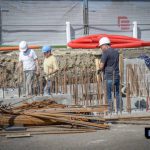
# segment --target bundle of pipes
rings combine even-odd
[[[15,107],[10,110],[7,110],[0,108],[0,126],[8,125],[12,126],[13,125],[24,125],[28,126],[39,125],[43,125],[62,124],[69,124],[73,126],[80,126],[89,128],[100,129],[108,129],[109,127],[104,121],[102,118],[94,116],[87,116],[84,114],[91,114],[91,113],[96,111],[101,113],[107,110],[107,106],[101,106],[98,108],[89,108],[77,107],[70,106],[70,107],[63,105],[57,104],[50,100],[46,100],[48,101],[35,102],[37,103],[34,102],[30,104],[24,104],[23,106]]]
[[[69,47],[74,48],[82,48],[87,49],[91,48],[89,49],[99,48],[99,40],[103,37],[107,37],[109,38],[111,42],[111,46],[114,48],[130,48],[143,47],[150,46],[150,41],[145,41],[135,38],[134,38],[127,36],[118,35],[104,34],[92,34],[94,35],[90,35],[78,38],[69,42],[68,45]]]
[[[19,50],[19,47],[17,46],[6,46],[4,47],[0,47],[0,51],[14,51]],[[31,49],[38,49],[42,47],[40,46],[32,45],[28,47]]]

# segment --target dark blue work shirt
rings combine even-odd
[[[103,52],[101,59],[101,62],[104,63],[104,69],[103,67],[104,75],[104,79],[108,80],[119,79],[119,54],[118,50],[111,48],[107,49],[107,50]]]

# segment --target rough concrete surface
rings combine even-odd
[[[28,150],[146,150],[150,149],[150,139],[146,139],[144,135],[144,131],[145,127],[144,125],[112,125],[111,129],[109,130],[100,130],[96,132],[87,133],[69,134],[61,134],[51,135],[53,134],[47,135],[49,134],[43,135],[35,135],[31,137],[21,138],[12,138],[0,137],[0,150],[21,150],[19,149]]]

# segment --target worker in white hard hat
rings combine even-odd
[[[55,81],[50,80],[52,79],[52,78],[58,70],[59,69],[57,60],[55,56],[53,55],[51,51],[52,51],[52,47],[48,45],[46,45],[42,47],[42,51],[44,55],[44,61],[43,66],[44,68],[44,72],[46,76],[46,85],[44,89],[44,94],[45,96],[50,95],[51,95],[52,91],[51,90],[51,86],[52,84],[55,88]]]
[[[112,91],[115,91],[116,102],[117,108],[117,112],[119,111],[120,105],[120,101],[119,88],[120,84],[119,67],[119,54],[118,50],[112,48],[111,46],[111,42],[109,38],[107,37],[102,37],[99,41],[99,45],[102,51],[102,54],[100,64],[100,71],[103,71],[104,76],[104,80],[106,81],[107,93],[108,107],[109,111],[112,112],[113,108]],[[113,88],[114,86],[114,90]]]
[[[20,49],[19,58],[19,62],[17,66],[16,70],[22,70],[23,68],[23,76],[24,88],[24,92],[25,96],[29,96],[30,97],[33,93],[32,88],[35,75],[36,73],[38,76],[39,72],[39,68],[38,59],[36,54],[34,50],[33,49],[29,49],[28,46],[28,45],[26,41],[21,41],[19,45],[19,51]]]

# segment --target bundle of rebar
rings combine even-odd
[[[15,107],[10,110],[0,109],[0,126],[4,126],[9,125],[9,126],[20,125],[30,126],[37,125],[44,125],[63,124],[69,124],[73,126],[80,126],[89,128],[100,129],[107,129],[110,127],[104,122],[103,118],[86,115],[90,114],[95,111],[100,112],[104,112],[107,108],[107,106],[101,106],[98,108],[84,108],[80,106],[79,107],[71,106],[66,106],[61,104],[57,104],[57,103],[51,100],[45,100],[43,101],[33,102],[29,104],[30,103],[26,103],[20,106]]]

